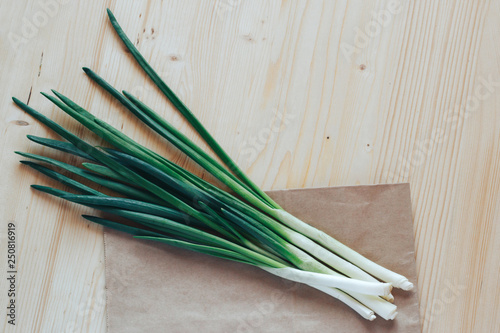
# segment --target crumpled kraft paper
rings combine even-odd
[[[308,286],[281,279],[257,268],[176,248],[155,242],[135,240],[129,235],[109,229],[105,230],[106,283],[107,307],[107,327],[109,333],[140,332],[361,332],[420,332],[420,328],[410,193],[409,184],[356,186],[274,191],[268,192],[283,208],[305,221],[332,235],[340,241],[378,263],[407,277],[416,285],[410,293],[394,289],[395,303],[398,307],[398,315],[395,321],[385,321],[379,317],[371,322],[364,319],[341,302]]]

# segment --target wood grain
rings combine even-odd
[[[78,217],[85,210],[33,192],[29,184],[56,184],[20,165],[15,150],[34,152],[62,158],[60,154],[39,147],[25,139],[26,134],[55,137],[15,106],[9,98],[14,95],[92,141],[99,142],[38,94],[55,88],[142,143],[152,147],[183,166],[202,172],[182,155],[147,130],[85,77],[80,67],[89,66],[117,87],[138,95],[198,143],[203,144],[130,58],[113,32],[104,12],[109,6],[138,48],[257,184],[267,189],[403,182],[411,182],[422,322],[424,332],[492,332],[500,330],[499,254],[500,250],[500,41],[497,36],[499,30],[500,2],[491,1],[253,1],[241,0],[148,2],[144,1],[61,1],[51,7],[41,5],[47,1],[0,1],[1,140],[1,254],[6,252],[7,221],[16,222],[18,237],[17,323],[15,329],[0,315],[0,330],[26,332],[105,332],[104,268],[102,230]],[[2,278],[0,284],[1,304],[6,304],[7,281]],[[383,22],[373,17],[382,11],[388,12]],[[30,38],[16,44],[23,33]],[[2,271],[7,271],[6,260],[1,260]],[[389,11],[392,2],[397,5],[394,14]]]

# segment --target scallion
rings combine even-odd
[[[79,192],[75,194],[45,186],[33,185],[35,189],[72,202],[84,205],[128,219],[135,225],[127,225],[96,217],[84,216],[87,220],[131,234],[138,238],[156,241],[202,253],[255,266],[277,276],[309,285],[342,301],[366,319],[373,320],[376,313],[386,320],[395,319],[397,307],[390,303],[392,286],[406,290],[414,286],[404,277],[378,265],[324,233],[285,211],[263,191],[240,169],[188,108],[158,75],[127,37],[110,10],[107,11],[113,27],[124,44],[146,73],[207,143],[224,164],[218,162],[144,103],[126,91],[120,92],[89,68],[83,68],[86,74],[121,103],[145,124],[203,168],[229,189],[225,190],[206,181],[139,143],[100,119],[62,94],[53,90],[54,96],[43,93],[51,102],[105,141],[109,148],[94,147],[16,98],[12,98],[18,106],[64,138],[67,142],[31,136],[27,137],[35,143],[86,159],[82,164],[84,169],[40,155],[16,152],[20,155],[51,166],[51,168],[35,162],[25,161],[21,162]],[[66,174],[86,179],[91,185],[84,184]],[[92,188],[99,185],[100,191]],[[65,171],[65,175],[56,170]]]

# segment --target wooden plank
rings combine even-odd
[[[99,332],[105,330],[105,314],[102,231],[97,227],[83,222],[79,215],[86,210],[34,193],[28,184],[56,184],[18,164],[17,150],[41,153],[58,157],[62,156],[26,141],[25,134],[53,137],[48,131],[19,110],[9,101],[11,96],[18,97],[91,140],[96,140],[37,93],[55,88],[131,136],[196,172],[201,170],[142,126],[86,78],[79,68],[87,65],[118,87],[140,96],[198,143],[202,143],[123,50],[105,17],[105,7],[109,6],[141,51],[257,184],[269,189],[402,182],[411,182],[423,331],[484,332],[500,329],[499,263],[500,173],[500,94],[500,42],[497,37],[500,3],[491,1],[310,1],[278,2],[233,0],[203,1],[122,1],[110,4],[56,0],[47,2],[32,1],[0,2],[1,142],[0,146],[2,235],[0,248],[6,252],[7,221],[15,221],[18,236],[17,331]],[[1,304],[6,304],[7,280],[0,279]],[[13,331],[3,315],[0,324],[1,331]],[[5,273],[8,265],[4,259],[1,266]]]

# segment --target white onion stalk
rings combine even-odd
[[[376,296],[386,296],[390,294],[392,288],[391,284],[387,283],[360,281],[362,280],[353,279],[341,276],[334,276],[327,274],[316,273],[297,269],[291,267],[283,268],[273,268],[261,266],[260,268],[276,276],[296,282],[317,286],[332,287],[341,289],[347,291]]]
[[[413,284],[405,277],[381,266],[368,259],[346,246],[324,232],[309,225],[287,212],[281,209],[274,209],[275,214],[278,219],[289,226],[289,227],[306,236],[317,241],[318,243],[339,255],[369,273],[385,282],[391,283],[394,287],[406,290],[410,290],[413,288]]]
[[[391,303],[386,301],[379,297],[370,295],[361,294],[359,293],[349,292],[348,294],[372,310],[386,320],[394,320],[397,315],[397,306]]]
[[[273,231],[287,241],[314,257],[320,259],[329,266],[349,277],[365,281],[373,282],[377,282],[379,281],[360,268],[315,242],[299,232],[291,228],[272,219],[256,210],[250,207],[246,207],[251,213],[255,214],[254,218],[258,218],[261,223]],[[392,295],[388,295],[387,300],[392,301],[393,299]]]
[[[292,268],[278,268],[278,269],[261,266],[260,268],[272,274],[292,281],[306,284],[335,298],[341,301],[367,320],[372,321],[376,318],[374,311],[369,308],[345,292],[336,288],[341,288],[344,290],[353,292],[357,291],[371,294],[376,297],[377,294],[387,295],[390,291],[392,286],[386,283],[375,283],[350,279],[344,277],[304,271]],[[394,306],[382,306],[373,303],[380,303],[368,298],[368,302],[377,309],[377,313],[380,313],[381,317],[387,320],[393,319],[397,313]],[[357,295],[365,301],[367,300]]]
[[[299,232],[296,231],[283,225],[278,232],[282,237],[291,243],[294,244],[315,258],[319,258],[330,267],[334,267],[338,271],[352,278],[370,282],[379,282],[376,279],[361,269],[330,251],[319,245]]]
[[[289,257],[294,260],[294,264],[301,269],[306,271],[324,274],[336,277],[343,277],[341,274],[326,266],[310,255],[299,248],[291,244],[285,244],[286,248],[292,255]],[[359,290],[355,291],[349,291],[344,289],[345,293],[351,296],[372,310],[386,320],[393,320],[397,314],[397,307],[393,304],[378,296],[368,295],[361,292]],[[391,298],[389,293],[383,296]],[[313,287],[319,284],[313,283]]]
[[[310,285],[310,286],[327,294],[341,301],[352,309],[364,318],[372,322],[376,317],[373,311],[350,296],[340,290],[334,288],[316,285]]]
[[[391,294],[390,294],[386,296],[381,296],[382,298],[391,303],[395,302],[394,301],[394,296]]]

